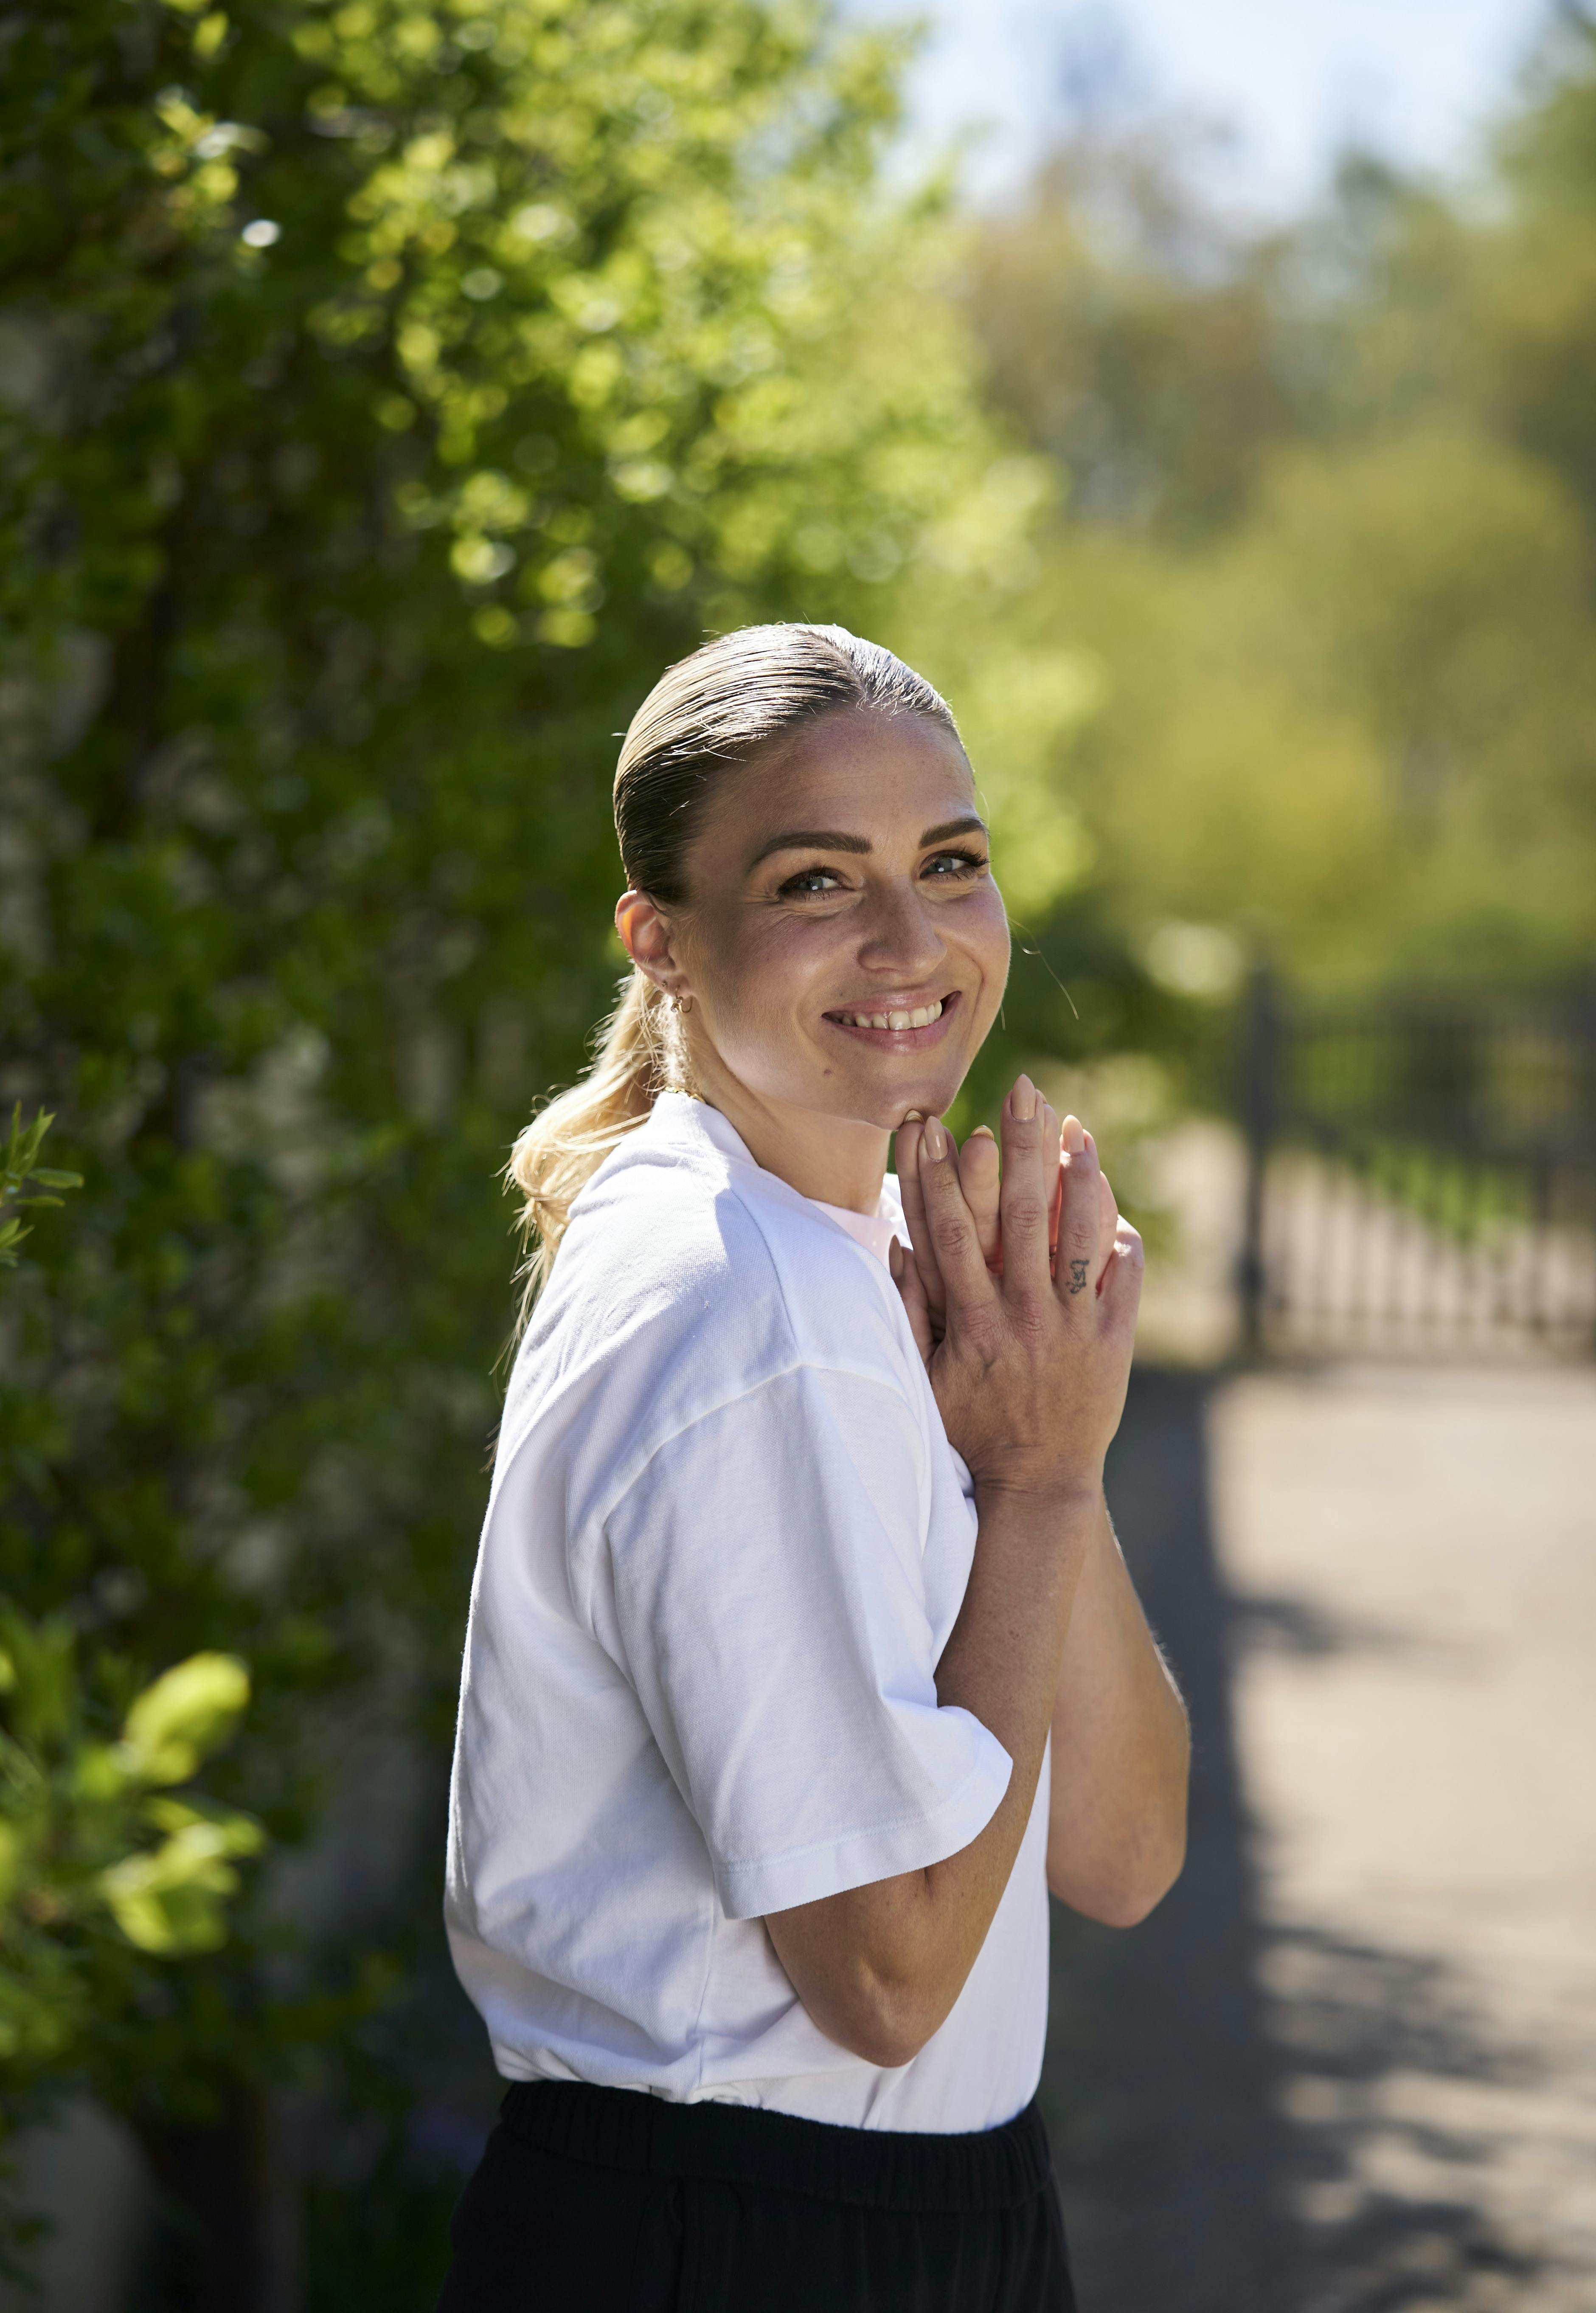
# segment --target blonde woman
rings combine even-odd
[[[839,629],[792,624],[733,632],[670,669],[632,721],[614,783],[630,981],[591,1075],[538,1116],[517,1147],[537,1294],[512,1380],[470,1611],[452,1804],[446,1916],[457,1966],[512,2089],[456,2218],[444,2313],[1057,2313],[1074,2305],[1056,2187],[1034,2100],[1047,2020],[1048,1889],[1091,1916],[1127,1924],[1162,1897],[1182,1860],[1188,1740],[1181,1705],[1140,1612],[1104,1508],[1101,1467],[1126,1394],[1142,1261],[1083,1129],[1017,1079],[1000,1130],[956,1148],[941,1121],[998,1013],[1010,946],[969,765],[947,705],[897,658]]]

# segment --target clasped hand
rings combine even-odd
[[[1091,1137],[1073,1115],[1061,1121],[1022,1074],[1004,1105],[1000,1151],[989,1134],[972,1134],[960,1152],[939,1119],[912,1120],[899,1130],[898,1177],[914,1252],[893,1246],[890,1264],[951,1442],[963,1456],[978,1485],[1071,1495],[1101,1488],[1104,1456],[1123,1412],[1144,1265],[1140,1236],[1119,1215]]]

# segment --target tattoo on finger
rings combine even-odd
[[[1069,1262],[1070,1277],[1069,1290],[1072,1295],[1076,1295],[1085,1289],[1089,1262],[1088,1258],[1072,1258]]]

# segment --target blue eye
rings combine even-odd
[[[801,872],[785,882],[780,888],[782,895],[794,895],[801,896],[822,894],[829,890],[837,888],[837,880],[830,872],[817,867]]]
[[[984,856],[968,851],[946,851],[935,855],[926,864],[925,875],[939,880],[951,880],[979,874],[988,864]]]

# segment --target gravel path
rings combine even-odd
[[[1057,2017],[1048,2083],[1087,2313],[1596,2313],[1596,1372],[1517,1368],[1509,1371],[1356,1368],[1245,1376],[1217,1385],[1139,1374],[1109,1486],[1126,1545],[1189,1693],[1198,1740],[1192,1859],[1183,1886],[1145,1927],[1118,1939],[1060,1920]]]

